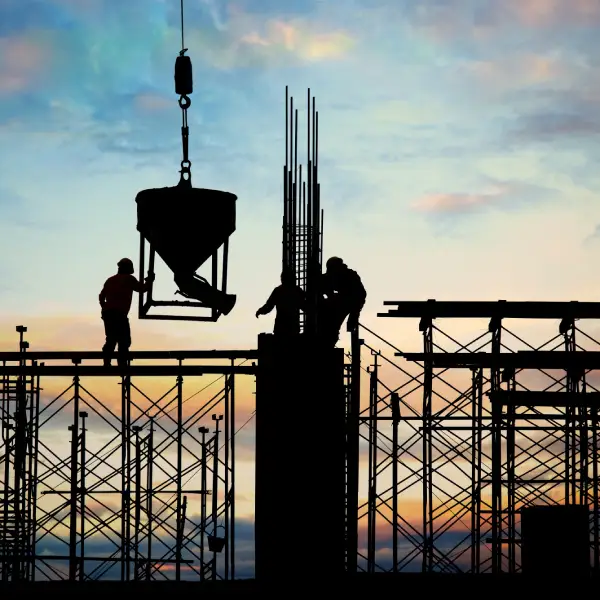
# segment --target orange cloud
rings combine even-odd
[[[244,67],[264,67],[285,64],[291,60],[313,62],[325,60],[336,60],[344,57],[354,44],[352,36],[345,31],[303,19],[286,20],[279,18],[265,20],[257,15],[245,11],[240,7],[230,3],[228,7],[228,20],[226,28],[219,28],[219,31],[198,31],[198,38],[203,47],[202,57],[214,67],[226,69]]]
[[[41,73],[48,62],[49,50],[41,41],[34,41],[24,37],[10,37],[0,38],[0,95],[17,93],[28,89],[35,77]]]
[[[465,69],[489,89],[494,90],[540,84],[565,78],[570,72],[569,68],[556,56],[548,56],[533,54],[521,54],[495,61],[477,61],[469,64]]]
[[[151,112],[160,111],[164,109],[172,108],[174,105],[173,100],[157,94],[146,93],[144,94],[140,94],[135,97],[134,103],[137,108],[143,111]]]
[[[452,194],[447,194],[441,193],[428,195],[421,198],[413,204],[413,208],[419,211],[427,213],[458,213],[470,211],[489,204],[505,196],[508,190],[504,187],[499,187],[486,193],[478,194],[466,194],[462,193]]]
[[[241,36],[240,44],[269,49],[279,52],[283,50],[309,61],[342,58],[353,45],[353,39],[346,33],[342,31],[337,31],[317,33],[314,28],[303,22],[287,22],[279,20],[273,20],[266,23],[261,34],[255,30]]]
[[[545,27],[563,24],[585,25],[590,21],[600,18],[600,2],[596,0],[511,0],[509,4],[510,11],[522,24],[532,27]]]

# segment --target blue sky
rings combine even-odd
[[[377,326],[375,315],[384,299],[572,299],[597,298],[595,271],[600,210],[596,199],[600,93],[597,56],[600,3],[596,0],[460,0],[246,1],[188,0],[186,4],[186,43],[194,66],[195,88],[189,113],[194,185],[229,190],[238,195],[238,229],[231,241],[230,289],[240,295],[235,311],[216,325],[197,325],[193,335],[216,345],[251,346],[257,333],[270,327],[269,318],[258,321],[252,315],[277,281],[279,268],[285,84],[302,105],[309,85],[316,96],[320,115],[321,175],[325,220],[325,254],[341,255],[362,274],[370,294],[363,319]],[[173,87],[173,64],[180,46],[178,1],[170,0],[0,0],[0,190],[3,318],[9,336],[16,318],[72,319],[97,322],[97,291],[122,255],[138,256],[134,195],[141,189],[175,184],[178,178],[180,113]],[[138,342],[151,335],[188,337],[189,325],[133,323]],[[167,296],[173,292],[169,278],[162,285]],[[89,346],[102,342],[99,328]]]

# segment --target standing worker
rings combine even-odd
[[[281,285],[275,288],[267,301],[256,313],[257,318],[261,315],[266,315],[276,308],[276,316],[273,334],[280,338],[297,336],[300,332],[300,310],[305,308],[305,295],[303,290],[296,283],[295,274],[290,271],[284,271],[281,275]]]
[[[331,257],[326,264],[326,272],[322,277],[322,293],[326,296],[321,305],[319,318],[321,335],[324,343],[334,347],[339,339],[339,332],[344,321],[348,316],[347,329],[350,333],[358,327],[360,313],[365,304],[367,293],[357,272],[351,269],[339,257]]]
[[[118,367],[124,367],[128,364],[126,356],[131,343],[131,336],[128,315],[131,306],[133,291],[140,293],[150,289],[154,276],[153,274],[145,279],[144,283],[138,281],[134,275],[134,267],[132,261],[125,257],[118,262],[118,273],[107,279],[99,296],[105,330],[106,340],[102,350],[104,354],[104,366],[111,366],[111,358],[116,346],[118,345]]]

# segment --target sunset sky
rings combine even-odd
[[[236,309],[216,325],[133,322],[135,347],[171,344],[193,347],[253,347],[257,332],[270,330],[271,317],[253,318],[279,276],[285,84],[303,107],[307,86],[315,93],[320,113],[321,178],[325,221],[325,255],[340,255],[363,276],[369,295],[363,321],[382,328],[375,316],[385,299],[594,299],[599,289],[595,273],[600,212],[596,199],[597,110],[600,99],[597,28],[600,18],[599,0],[426,0],[246,1],[188,0],[186,4],[186,42],[194,67],[195,87],[190,110],[190,153],[194,185],[229,190],[238,195],[238,228],[231,240],[229,288],[240,295]],[[102,342],[97,300],[98,290],[121,256],[138,257],[135,194],[142,189],[176,184],[180,158],[180,113],[173,85],[173,62],[180,48],[179,3],[174,0],[0,0],[0,169],[2,338],[11,337],[16,321],[30,322],[32,344],[42,327],[63,347],[98,347]],[[157,282],[169,297],[173,281]]]
[[[132,310],[133,349],[255,347],[257,334],[271,329],[272,317],[253,317],[278,281],[281,260],[282,166],[284,161],[285,85],[304,110],[307,87],[316,97],[320,123],[320,176],[325,217],[324,256],[338,255],[360,273],[369,294],[361,321],[396,342],[403,325],[376,318],[384,300],[596,300],[600,295],[597,266],[600,249],[600,177],[596,164],[600,156],[600,0],[186,0],[186,46],[194,68],[194,91],[189,114],[193,185],[230,191],[238,196],[237,230],[230,241],[229,290],[239,295],[235,311],[215,324],[140,321]],[[0,306],[0,349],[15,349],[15,325],[26,324],[33,349],[100,349],[103,339],[97,293],[122,256],[138,257],[135,196],[141,189],[174,185],[179,178],[181,115],[173,82],[174,61],[180,49],[179,0],[0,0]],[[175,289],[169,277],[155,285],[168,298]],[[251,390],[248,384],[246,409],[250,410]]]

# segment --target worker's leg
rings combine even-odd
[[[323,303],[322,309],[319,315],[319,321],[320,337],[323,344],[328,347],[335,347],[339,339],[339,334],[341,326],[348,313],[346,307],[336,298],[331,298]]]
[[[104,366],[110,366],[112,356],[118,341],[118,323],[115,322],[115,313],[112,311],[102,311],[102,319],[104,324],[105,334],[105,342],[102,349],[104,356]]]
[[[130,324],[127,315],[120,315],[119,324],[118,351],[118,364],[121,368],[127,366],[127,357],[129,349],[131,345],[131,339]]]
[[[348,315],[348,310],[343,306],[339,306],[336,311],[334,317],[332,325],[332,337],[335,333],[335,341],[333,345],[335,348],[335,346],[339,340],[340,332],[342,325],[344,321]]]

